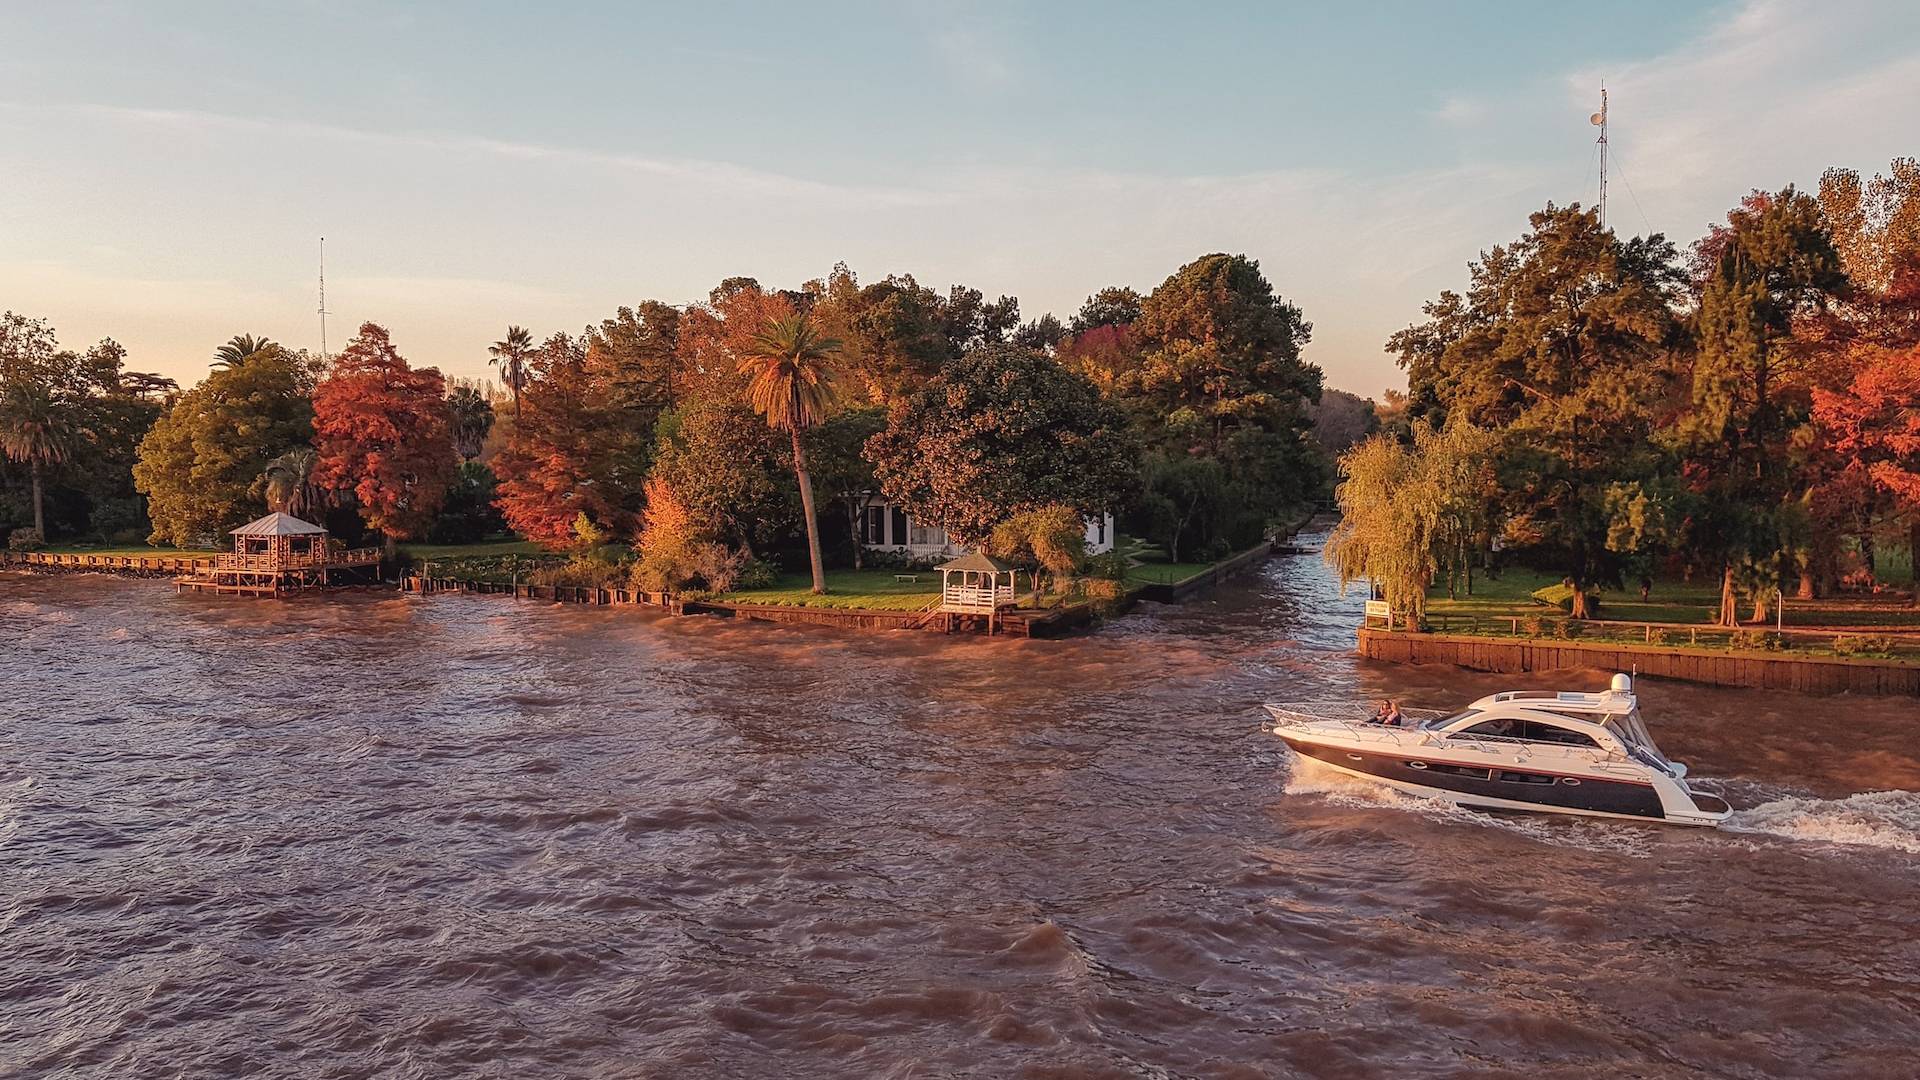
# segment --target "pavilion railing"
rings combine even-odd
[[[974,586],[952,585],[944,589],[941,607],[946,610],[989,611],[1015,604],[1014,590],[1007,586]]]

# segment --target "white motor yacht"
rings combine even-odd
[[[1732,814],[1725,800],[1689,789],[1685,765],[1665,758],[1653,741],[1641,717],[1629,675],[1617,674],[1606,692],[1509,691],[1484,697],[1458,713],[1406,716],[1397,727],[1368,720],[1365,706],[1354,703],[1284,703],[1264,706],[1277,723],[1272,730],[1295,752],[1351,774],[1414,793],[1443,798],[1465,806],[1659,821],[1717,827]]]

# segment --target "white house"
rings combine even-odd
[[[946,558],[963,554],[967,549],[950,540],[944,530],[938,527],[922,525],[911,520],[904,511],[883,496],[875,494],[867,506],[861,526],[860,542],[866,549],[899,551],[917,558]],[[1086,548],[1089,555],[1107,553],[1114,548],[1114,516],[1110,513],[1086,518]]]

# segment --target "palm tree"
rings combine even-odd
[[[324,511],[333,501],[332,493],[313,482],[313,473],[319,456],[312,447],[301,447],[287,452],[269,462],[259,479],[268,509],[311,521],[313,515]]]
[[[473,385],[458,385],[449,396],[449,405],[452,416],[452,431],[456,447],[463,460],[470,461],[478,457],[495,420],[493,407],[483,394]]]
[[[836,402],[835,384],[840,371],[835,362],[842,342],[819,336],[806,314],[796,314],[771,321],[753,340],[738,370],[750,376],[748,395],[750,403],[775,429],[789,432],[808,538],[814,594],[826,594],[820,542],[812,491],[802,443],[802,433],[825,418]]]
[[[71,420],[65,409],[46,388],[29,382],[10,386],[0,400],[0,452],[13,461],[26,464],[29,468],[35,530],[43,539],[47,536],[44,519],[42,468],[67,461],[74,432]]]
[[[516,418],[519,413],[521,391],[527,380],[527,359],[534,350],[530,332],[520,326],[510,326],[505,339],[494,343],[489,347],[490,365],[500,365],[502,376],[512,395]]]
[[[210,367],[215,368],[235,368],[244,364],[248,359],[256,354],[271,348],[275,348],[276,344],[263,336],[258,338],[250,334],[238,334],[217,349]]]

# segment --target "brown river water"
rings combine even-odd
[[[272,602],[175,595],[164,582],[0,574],[0,1075],[12,1077],[976,1077],[1556,1076],[1915,1077],[1920,1066],[1920,707],[1911,700],[1804,697],[1646,681],[1641,694],[1662,747],[1744,810],[1726,831],[1463,812],[1306,772],[1260,724],[1260,701],[1390,696],[1438,708],[1516,684],[1599,689],[1605,671],[1515,678],[1360,663],[1349,652],[1360,598],[1340,597],[1316,557],[1293,555],[1183,606],[1146,605],[1091,636],[1049,643],[773,626],[481,597],[363,593]]]

